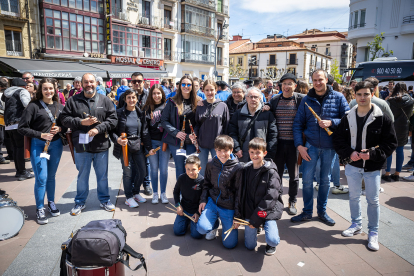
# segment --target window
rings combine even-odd
[[[223,13],[222,12],[222,4],[223,0],[217,0],[217,12]]]
[[[215,21],[215,13],[211,12],[201,9],[186,5],[185,8],[185,23],[188,23],[192,25],[195,25],[211,29],[212,30],[212,34],[214,34],[214,25],[213,25]]]
[[[68,51],[91,52],[104,54],[105,52],[104,32],[103,25],[104,23],[102,19],[76,14],[47,9],[44,10],[46,41],[45,47],[48,49],[54,49]]]
[[[164,28],[171,28],[170,25],[171,20],[172,22],[171,17],[172,19],[171,10],[164,10]]]
[[[94,12],[98,12],[98,5],[102,5],[102,10],[101,8],[99,12],[103,12],[103,5],[102,0],[43,0],[46,2],[66,7],[69,5],[70,8]],[[0,0],[1,1],[9,1],[7,0]],[[13,0],[8,0],[11,1]]]
[[[223,28],[222,23],[218,23],[217,26],[217,31],[218,37],[221,33],[222,35]]]
[[[172,40],[167,38],[164,38],[164,59],[168,60],[172,60],[172,53],[171,44]]]
[[[353,14],[351,11],[349,21],[349,28],[352,28],[352,22]]]
[[[162,57],[162,40],[161,33],[158,33],[144,30],[140,30],[133,28],[117,25],[113,25],[113,55],[121,55],[140,57],[152,58],[161,59]],[[171,51],[171,41],[170,46],[169,51]]]
[[[150,18],[150,6],[151,2],[147,1],[142,1],[142,16],[146,18]]]
[[[204,55],[208,55],[209,53],[209,45],[207,44],[203,44],[202,47],[202,54]]]
[[[366,47],[365,50],[364,61],[369,61],[369,47]]]
[[[289,59],[288,64],[293,64],[291,65],[297,64],[296,59],[296,54],[289,54]]]
[[[241,66],[243,66],[243,58],[242,57],[238,57],[238,63],[237,64]]]
[[[276,65],[276,55],[270,55],[269,60],[269,65]]]
[[[1,13],[7,12],[16,13],[14,14],[19,14],[19,1],[17,0],[0,0]]]
[[[6,26],[4,32],[5,33],[5,37],[6,49],[7,55],[11,55],[15,56],[18,55],[18,56],[22,55],[22,47],[21,34],[21,30],[17,30],[16,28],[10,27],[14,30],[9,29],[8,30]]]
[[[257,56],[251,56],[252,65],[257,65]]]
[[[355,11],[354,14],[354,28],[357,28],[358,24],[358,11]]]
[[[222,56],[223,50],[222,52],[223,48],[219,47],[217,49],[217,64],[222,65],[223,65],[223,54]]]
[[[326,53],[326,55],[330,55],[330,48],[328,47],[326,47],[325,55]]]
[[[365,18],[366,10],[361,10],[360,25],[360,27],[365,27]]]

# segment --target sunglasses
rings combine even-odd
[[[144,81],[142,80],[131,80],[132,85],[133,84],[138,84],[136,83],[140,84]]]
[[[27,77],[25,78],[21,78],[24,80],[29,80],[31,78]]]
[[[188,84],[182,83],[181,86],[183,87],[187,87],[185,86],[190,87],[192,86],[192,84]]]

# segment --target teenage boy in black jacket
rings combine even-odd
[[[245,226],[245,245],[247,249],[254,250],[257,244],[257,229],[262,225],[264,226],[266,242],[267,243],[265,251],[266,255],[273,255],[276,251],[276,247],[280,241],[276,220],[280,219],[284,208],[282,197],[283,189],[281,181],[275,163],[270,159],[264,159],[267,153],[266,149],[267,145],[264,139],[256,137],[249,142],[249,154],[251,162],[246,163],[242,171],[242,183],[236,201],[235,217],[246,220],[250,222],[250,226]],[[240,223],[234,219],[234,227],[237,229]]]
[[[187,231],[188,225],[191,222],[190,231],[193,238],[200,239],[203,237],[197,230],[197,224],[200,214],[198,213],[199,203],[202,191],[202,185],[204,181],[204,177],[199,173],[201,169],[201,162],[199,158],[191,154],[186,160],[185,165],[186,173],[179,176],[173,192],[174,199],[177,210],[177,216],[174,223],[174,234],[178,236],[185,235]],[[192,218],[196,221],[194,223],[184,215],[184,213]]]
[[[391,155],[397,146],[397,140],[393,124],[390,118],[383,114],[380,108],[371,102],[374,92],[374,87],[371,82],[364,81],[358,83],[355,87],[355,92],[357,104],[342,118],[340,123],[333,134],[333,146],[345,165],[345,174],[347,178],[349,189],[349,200],[352,223],[348,229],[342,232],[342,236],[349,237],[362,232],[362,221],[360,201],[362,184],[362,178],[365,182],[366,197],[368,204],[367,212],[368,216],[368,248],[375,251],[379,250],[378,238],[379,216],[380,212],[379,195],[379,191],[381,179],[381,170],[385,162],[387,157]]]
[[[241,166],[236,156],[232,154],[233,150],[233,139],[226,135],[220,135],[215,139],[214,146],[217,155],[207,164],[204,177],[203,189],[200,201],[199,212],[201,215],[197,225],[197,229],[200,234],[206,234],[206,239],[211,240],[215,238],[218,226],[219,226],[218,217],[220,217],[223,233],[232,227],[235,209],[237,209],[236,200],[237,194],[241,180],[241,175],[239,171]],[[222,236],[224,246],[229,249],[233,248],[237,245],[238,239],[238,231],[233,230],[225,241],[225,235]]]

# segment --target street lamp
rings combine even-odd
[[[256,57],[254,55],[252,58],[251,56],[248,60],[250,67],[249,79],[253,78],[252,77],[252,66],[255,65],[256,61]]]
[[[217,68],[217,49],[219,41],[224,38],[223,31],[223,29],[227,29],[229,26],[230,25],[225,22],[227,21],[224,21],[224,23],[222,27],[222,29],[220,29],[220,32],[215,46],[215,50],[214,54],[215,60],[213,76],[214,75],[216,79],[218,75]]]

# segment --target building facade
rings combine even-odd
[[[386,51],[392,50],[394,52],[392,56],[397,57],[397,59],[414,59],[414,1],[410,0],[350,0],[350,7],[348,40],[356,46],[357,53],[356,58],[357,63],[371,60],[368,43],[373,41],[375,36],[380,35],[383,31],[383,40],[382,45]]]

